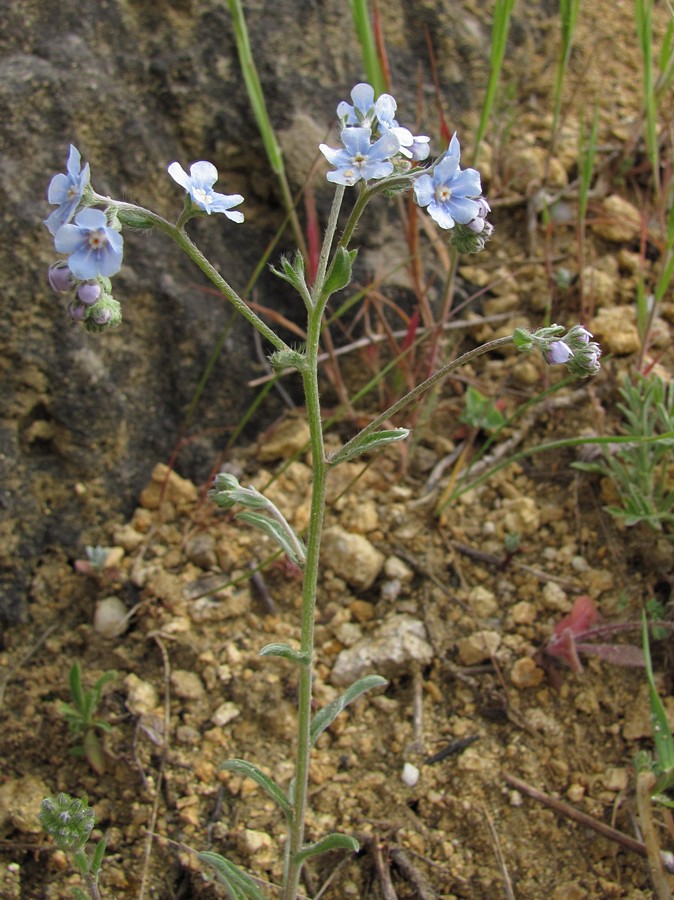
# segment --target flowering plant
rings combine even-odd
[[[276,804],[286,821],[288,836],[284,855],[283,900],[297,898],[302,870],[308,858],[336,849],[355,850],[359,845],[352,836],[333,832],[310,844],[305,840],[310,752],[318,737],[348,705],[365,692],[387,683],[375,673],[361,678],[325,708],[313,712],[314,623],[328,472],[340,463],[407,438],[409,429],[389,426],[389,420],[462,365],[491,350],[512,343],[526,353],[537,347],[550,364],[565,363],[579,375],[593,374],[598,368],[599,348],[579,325],[569,331],[556,325],[530,333],[522,329],[479,346],[441,367],[331,454],[326,454],[318,382],[319,346],[325,311],[330,297],[350,284],[356,251],[350,248],[354,232],[367,204],[378,194],[412,190],[415,199],[461,252],[479,253],[493,232],[478,170],[460,168],[460,143],[456,134],[436,161],[420,166],[430,155],[430,138],[414,134],[396,121],[397,101],[386,93],[377,98],[371,85],[360,83],[351,90],[351,103],[342,100],[337,107],[341,147],[319,146],[332,168],[325,177],[336,186],[313,284],[307,284],[303,255],[283,259],[275,274],[291,284],[302,299],[306,313],[306,346],[296,351],[268,326],[198,249],[185,229],[192,217],[221,213],[234,223],[243,223],[242,196],[215,193],[218,171],[209,161],[194,162],[188,174],[177,161],[168,166],[168,174],[185,190],[184,208],[173,223],[147,209],[97,194],[89,184],[89,167],[80,168],[79,152],[71,147],[67,175],[54,176],[47,197],[57,208],[46,221],[58,251],[66,256],[50,268],[49,282],[56,292],[67,297],[67,315],[93,332],[121,324],[121,306],[112,298],[110,278],[121,266],[123,247],[120,231],[124,225],[161,231],[171,238],[272,347],[271,362],[277,369],[294,368],[302,379],[309,427],[313,478],[308,532],[302,541],[277,507],[254,488],[245,488],[230,474],[219,474],[211,492],[212,500],[222,508],[240,507],[238,518],[270,535],[303,572],[300,647],[275,642],[263,648],[260,655],[290,659],[299,673],[296,749],[293,780],[283,788],[251,761],[232,759],[224,767],[254,780]],[[234,896],[263,897],[258,882],[217,853],[199,854]],[[348,188],[355,188],[356,196],[342,235],[336,240],[338,217]]]

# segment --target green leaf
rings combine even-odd
[[[311,745],[315,744],[317,738],[335,719],[346,707],[364,693],[376,687],[382,687],[388,684],[387,680],[377,675],[369,675],[360,679],[353,684],[341,695],[318,712],[311,723],[310,737]]]
[[[354,852],[358,852],[360,846],[358,841],[351,836],[341,833],[332,833],[312,844],[305,847],[296,854],[296,862],[305,862],[308,858],[334,850],[344,850]]]
[[[274,656],[287,659],[300,665],[306,667],[308,663],[308,658],[306,654],[295,650],[287,644],[281,643],[270,643],[262,648],[259,653],[260,656]]]
[[[90,874],[96,879],[101,867],[106,849],[106,841],[103,837],[95,846],[90,863]]]
[[[243,511],[237,514],[235,518],[253,525],[276,541],[292,561],[300,568],[304,567],[306,557],[304,546],[298,537],[289,531],[290,526],[272,519],[265,515],[254,512]]]
[[[241,759],[228,759],[222,764],[221,768],[249,778],[256,782],[267,794],[282,810],[288,819],[291,817],[293,810],[289,801],[282,789],[268,776],[252,763]]]
[[[80,712],[84,712],[86,704],[82,687],[81,674],[81,667],[78,660],[69,670],[69,680],[70,690],[76,707]]]
[[[352,266],[357,254],[357,250],[348,251],[343,247],[339,247],[336,252],[332,266],[330,270],[323,289],[323,295],[329,296],[338,291],[342,290],[351,282],[352,274]]]
[[[266,900],[265,896],[252,878],[224,857],[212,851],[204,851],[196,855],[199,861],[211,867],[215,872],[218,882],[224,885],[233,900]]]
[[[649,691],[649,700],[651,720],[653,727],[654,741],[658,766],[663,774],[667,775],[674,770],[674,740],[667,719],[665,710],[656,688],[653,674],[648,633],[648,625],[645,612],[642,612],[643,648]]]
[[[366,452],[371,450],[378,449],[389,444],[406,439],[410,433],[409,429],[403,428],[397,428],[377,432],[366,435],[359,440],[357,436],[354,440],[330,457],[330,465],[334,465],[349,460]]]
[[[273,266],[270,267],[272,272],[278,277],[292,285],[298,292],[302,294],[308,291],[305,278],[305,269],[304,258],[300,252],[297,250],[292,264],[286,255],[281,257],[281,262],[282,270],[278,269]]]

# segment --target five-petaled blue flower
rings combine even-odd
[[[338,104],[337,114],[343,127],[352,126],[372,127],[376,125],[380,135],[392,130],[400,143],[399,152],[408,158],[420,161],[428,157],[430,150],[429,144],[430,138],[423,135],[414,136],[408,129],[400,126],[394,117],[398,102],[389,94],[383,93],[374,101],[374,89],[369,83],[358,83],[351,91],[352,105],[343,100]]]
[[[387,132],[374,143],[370,145],[371,129],[366,127],[345,127],[340,135],[345,149],[334,149],[324,144],[320,144],[320,149],[331,165],[336,166],[336,171],[327,172],[327,179],[334,183],[351,186],[360,180],[378,179],[390,175],[394,168],[389,158],[397,153],[400,147],[399,141],[392,132]]]
[[[415,182],[414,190],[417,203],[423,207],[427,207],[430,215],[442,228],[449,229],[456,223],[467,224],[481,215],[481,207],[477,199],[481,192],[480,173],[476,170],[471,168],[460,170],[460,146],[456,133],[452,138],[448,150],[436,165],[431,174],[423,174]]]
[[[244,221],[244,215],[239,211],[231,211],[233,207],[243,202],[243,196],[238,194],[232,195],[224,195],[213,191],[213,186],[218,178],[218,171],[212,163],[205,161],[198,161],[191,165],[189,176],[178,162],[171,163],[168,168],[168,172],[175,181],[186,190],[195,204],[209,214],[214,213],[223,213],[231,220],[239,223]]]
[[[52,178],[48,190],[48,200],[50,204],[59,206],[49,216],[44,223],[52,235],[71,220],[82,197],[84,190],[89,183],[90,177],[90,168],[88,163],[81,168],[80,152],[71,144],[67,165],[67,174],[59,173]]]
[[[88,208],[79,213],[75,218],[75,224],[65,224],[55,234],[55,246],[57,251],[68,254],[68,268],[77,279],[90,280],[100,275],[109,277],[117,273],[121,267],[123,250],[123,237],[108,225],[105,213],[100,210]]]

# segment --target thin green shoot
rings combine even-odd
[[[648,157],[651,165],[656,194],[659,198],[661,192],[660,167],[657,127],[657,104],[653,66],[653,27],[652,22],[653,0],[635,0],[635,14],[637,34],[642,56],[642,77],[643,99],[646,118],[645,138]]]
[[[284,204],[293,232],[294,237],[303,256],[307,259],[308,253],[304,236],[297,214],[287,178],[281,149],[268,113],[263,91],[251,49],[246,22],[241,0],[227,0],[232,17],[238,54],[249,98],[269,163],[278,180]]]
[[[500,80],[503,61],[505,53],[511,15],[516,0],[495,0],[492,30],[492,37],[490,57],[490,74],[478,129],[475,140],[472,165],[476,165],[479,154],[481,142],[485,136]]]
[[[378,50],[373,29],[370,19],[367,0],[348,0],[361,51],[363,63],[367,81],[374,89],[376,97],[386,91],[388,86]]]
[[[551,156],[556,142],[558,131],[561,108],[564,81],[570,60],[573,47],[573,40],[578,13],[581,5],[581,0],[560,0],[561,38],[561,43],[556,72],[553,99],[553,116],[551,150]]]
[[[650,648],[648,622],[645,609],[642,614],[642,628],[643,648],[646,674],[648,682],[650,714],[653,732],[655,755],[649,767],[656,776],[656,780],[653,791],[653,799],[674,809],[674,802],[662,794],[674,786],[674,738],[668,722],[665,709],[655,684]]]
[[[577,232],[578,248],[578,268],[580,284],[581,308],[581,321],[587,321],[591,312],[586,305],[585,289],[583,274],[584,268],[587,213],[596,155],[599,118],[598,106],[595,105],[592,121],[589,132],[586,137],[581,131],[580,161],[578,205],[578,228]]]

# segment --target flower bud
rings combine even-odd
[[[100,296],[101,292],[101,286],[95,282],[88,282],[80,285],[77,291],[77,296],[81,303],[90,306],[96,303]]]
[[[57,293],[69,293],[72,289],[74,285],[72,273],[65,263],[57,263],[48,269],[48,279],[52,290]]]
[[[88,313],[84,323],[89,332],[98,332],[102,331],[106,328],[111,328],[119,326],[122,320],[121,305],[109,295],[104,292],[93,306],[88,307]]]
[[[566,364],[573,355],[573,352],[565,342],[561,341],[554,341],[550,343],[547,350],[544,355],[547,362],[551,365],[557,365]]]
[[[73,301],[67,305],[67,314],[72,321],[79,322],[85,319],[87,312],[87,306],[77,301]]]

